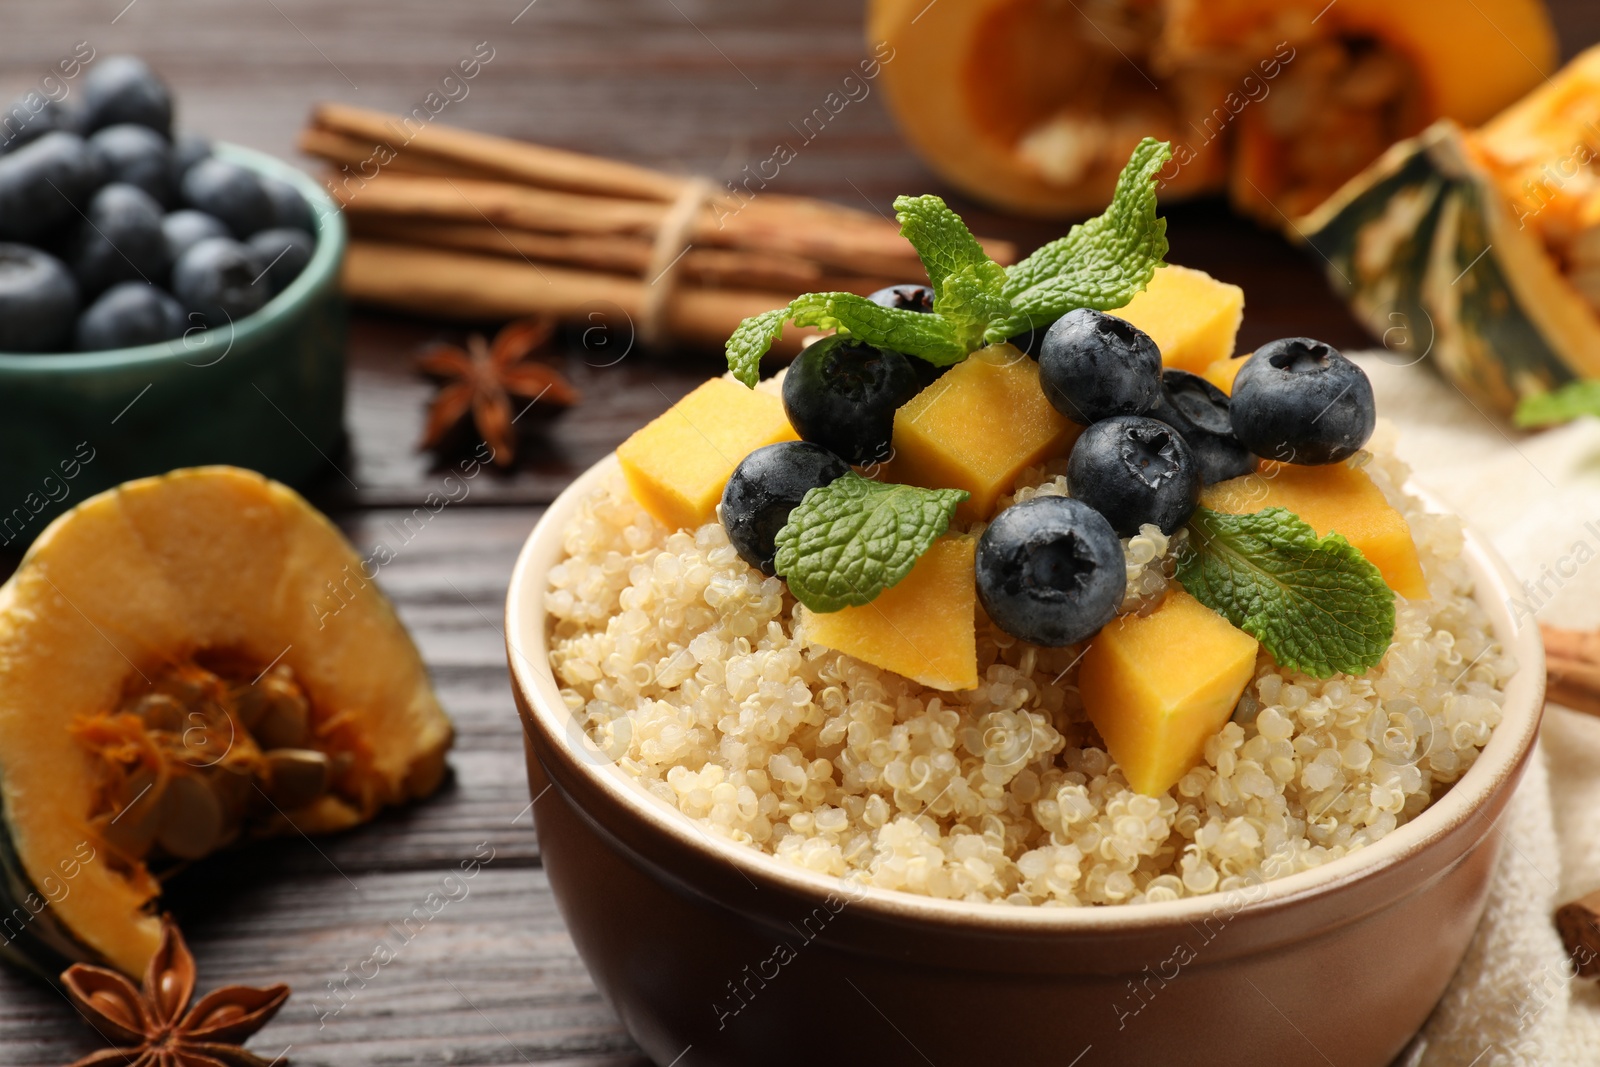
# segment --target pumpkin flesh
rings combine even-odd
[[[295,831],[320,832],[355,825],[385,805],[428,793],[440,783],[452,729],[432,693],[419,656],[387,602],[364,575],[362,562],[333,526],[290,491],[257,475],[229,468],[202,468],[134,482],[91,499],[50,525],[0,592],[0,800],[13,882],[23,881],[49,904],[32,922],[61,932],[83,958],[99,959],[129,974],[139,974],[160,941],[154,907],[162,868],[241,839]],[[300,732],[262,724],[275,700],[301,704]],[[161,812],[168,805],[186,809],[175,836],[161,834]],[[308,800],[306,765],[324,765],[324,779]],[[357,574],[344,600],[331,600],[328,588]],[[60,864],[75,856],[79,862],[66,884]],[[298,758],[282,758],[285,741],[298,745]],[[215,806],[223,817],[219,827],[206,824]]]

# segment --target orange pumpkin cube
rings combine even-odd
[[[1150,335],[1160,349],[1164,366],[1199,374],[1215,362],[1231,357],[1244,312],[1244,293],[1241,287],[1218,281],[1202,271],[1171,265],[1157,270],[1148,286],[1123,308],[1112,312]]]

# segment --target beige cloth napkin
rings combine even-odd
[[[1552,706],[1547,710],[1539,749],[1505,823],[1502,854],[1486,912],[1462,966],[1405,1062],[1423,1067],[1537,1067],[1600,1064],[1600,984],[1573,979],[1551,917],[1557,906],[1600,887],[1600,720]],[[1425,366],[1409,366],[1394,354],[1357,356],[1374,383],[1380,412],[1395,425],[1398,452],[1413,466],[1416,482],[1490,538],[1517,576],[1532,584],[1525,601],[1542,621],[1570,627],[1600,628],[1600,420],[1588,419],[1539,434],[1523,435],[1484,413]]]

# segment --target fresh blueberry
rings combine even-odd
[[[187,310],[198,314],[208,327],[219,327],[242,319],[260,308],[270,295],[265,279],[260,277],[264,272],[264,266],[248,246],[229,238],[207,238],[187,250],[172,269],[172,287],[174,294]]]
[[[1080,435],[1069,458],[1067,476],[1071,495],[1102,513],[1121,537],[1134,537],[1143,524],[1153,524],[1169,535],[1189,520],[1196,507],[1201,486],[1199,469],[1192,452],[1178,430],[1154,419],[1138,416],[1119,416],[1094,423]]]
[[[895,411],[919,391],[919,383],[908,358],[902,354],[857,343],[837,334],[806,347],[791,365],[783,380],[782,395],[788,420],[802,439],[823,446],[853,465],[889,458]]]
[[[1269,343],[1257,349],[1235,378],[1230,405],[1230,420],[1235,435],[1251,451],[1266,458],[1306,465],[1320,465],[1342,461],[1359,451],[1375,430],[1375,397],[1365,372],[1329,345],[1309,338],[1286,338]]]
[[[1160,399],[1161,354],[1150,336],[1126,321],[1089,308],[1068,312],[1048,329],[1039,353],[1041,383],[1050,402],[1059,412],[1083,426],[1118,415],[1142,415],[1153,411]]]
[[[257,175],[242,166],[212,157],[197,162],[184,174],[181,184],[181,196],[186,205],[221,219],[235,236],[241,240],[272,226],[274,217],[273,206]]]
[[[834,453],[808,442],[783,442],[756,449],[739,464],[725,488],[719,513],[730,542],[744,560],[768,575],[774,575],[775,538],[809,490],[826,485],[847,473],[850,467]]]
[[[187,326],[183,307],[170,295],[152,285],[141,282],[122,282],[108,289],[78,319],[75,332],[75,348],[80,351],[101,351],[150,344],[182,336]]]
[[[78,216],[78,210],[104,182],[103,172],[84,140],[73,133],[56,131],[45,134],[24,147],[0,157],[0,240],[34,240]]]
[[[171,152],[171,178],[173,189],[179,188],[183,177],[192,166],[202,160],[211,156],[213,150],[211,140],[196,134],[181,134],[174,141]]]
[[[269,177],[261,177],[260,182],[272,206],[273,219],[272,228],[277,229],[296,229],[311,233],[315,233],[315,219],[310,205],[297,189],[286,181]]]
[[[167,275],[168,263],[162,228],[162,208],[150,195],[135,186],[122,183],[112,183],[102,188],[90,202],[74,237],[69,243],[68,259],[84,296],[91,299],[113,284],[124,281],[158,282]]]
[[[129,183],[142,189],[164,205],[170,204],[174,196],[171,175],[171,146],[167,140],[148,127],[132,124],[121,124],[100,129],[88,139],[89,150],[95,155],[108,181]]]
[[[56,258],[38,249],[19,244],[0,243],[0,352],[44,352],[61,350],[70,338],[79,303],[79,291],[68,268]]]
[[[1229,414],[1229,396],[1205,379],[1186,371],[1173,368],[1162,373],[1162,398],[1152,416],[1178,430],[1193,453],[1200,470],[1203,486],[1252,473],[1258,460],[1233,435]]]
[[[882,307],[924,313],[932,313],[934,293],[931,287],[914,283],[907,283],[882,288],[869,295],[868,299]]]
[[[90,68],[84,83],[84,128],[91,132],[116,124],[131,123],[148,127],[165,136],[171,135],[172,102],[169,90],[142,59],[129,55],[116,55],[101,59]]]
[[[1114,617],[1126,590],[1125,558],[1116,533],[1103,516],[1080,500],[1057,496],[1038,496],[1003,510],[985,530],[977,546],[975,579],[978,596],[991,620],[1005,632],[1036,645],[1059,648],[1093,636]]]
[[[64,105],[35,91],[24,94],[0,112],[0,154],[19,148],[52,131],[59,130],[74,132],[74,117]]]
[[[166,214],[162,220],[162,229],[169,263],[174,265],[189,248],[200,241],[212,237],[230,237],[230,232],[224,223],[212,216],[192,209],[183,209]]]
[[[298,229],[283,228],[262,231],[252,236],[246,243],[265,267],[271,291],[274,295],[286,288],[301,272],[310,260],[315,250],[315,243],[309,232]]]

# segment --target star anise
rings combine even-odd
[[[444,380],[431,406],[420,448],[432,448],[470,411],[479,434],[492,449],[494,463],[507,467],[515,456],[510,396],[566,407],[580,400],[578,391],[556,370],[525,358],[548,343],[557,326],[554,318],[536,317],[514,321],[500,330],[491,345],[481,334],[470,335],[466,348],[441,343],[430,347],[417,360],[418,369]]]
[[[120,1047],[105,1049],[77,1061],[72,1067],[106,1067],[120,1064],[135,1067],[270,1067],[270,1063],[239,1046],[269,1021],[288,999],[291,990],[283,984],[264,989],[230,985],[210,993],[185,1013],[195,989],[195,962],[175,924],[167,917],[163,919],[161,943],[145,974],[142,991],[118,972],[79,963],[62,972],[61,983],[70,999],[104,1038]]]

